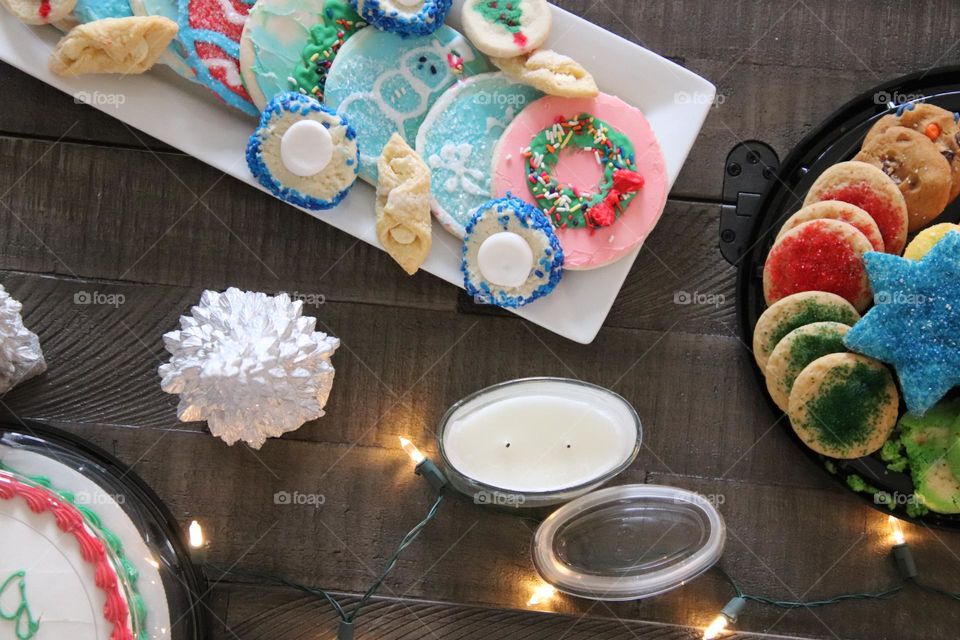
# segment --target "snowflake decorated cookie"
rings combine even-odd
[[[466,0],[463,7],[462,22],[466,35],[480,51],[494,57],[503,58],[513,58],[530,52],[542,46],[549,35],[552,23],[551,10],[546,0]]]
[[[519,308],[551,293],[560,281],[564,264],[564,253],[549,221],[540,211],[522,200],[508,197],[490,201],[480,206],[467,226],[461,267],[467,292],[481,304],[492,304],[506,308]]]
[[[133,14],[129,0],[78,0],[73,11],[73,17],[81,23],[85,23],[107,18],[119,18],[132,16]]]
[[[321,210],[334,207],[344,198],[356,179],[359,159],[359,151],[355,132],[347,121],[312,98],[296,92],[289,92],[276,96],[263,112],[259,127],[249,140],[246,154],[248,165],[252,173],[264,187],[279,198],[306,209]]]
[[[408,143],[413,143],[430,108],[444,92],[458,81],[489,70],[488,62],[456,31],[444,25],[432,35],[405,39],[398,35],[368,28],[353,36],[342,46],[327,77],[324,103],[346,117],[356,129],[361,150],[360,177],[371,184],[377,183],[377,159],[394,132],[400,133]]]
[[[540,209],[553,224],[565,252],[566,268],[580,270],[599,268],[616,261],[638,248],[656,225],[665,206],[668,187],[665,164],[658,142],[643,113],[614,96],[603,94],[591,99],[575,99],[547,96],[525,108],[507,128],[494,154],[494,192],[501,197],[510,194],[523,198]]]
[[[249,11],[254,4],[254,0],[178,0],[179,40],[183,46],[188,63],[195,73],[197,81],[211,89],[226,103],[250,115],[257,116],[259,112],[243,84],[239,60],[239,44]]]
[[[922,415],[960,383],[960,251],[960,232],[951,231],[919,261],[876,253],[869,253],[864,260],[875,292],[876,306],[846,334],[845,344],[850,349],[890,364],[897,370],[907,407],[911,413]]]
[[[452,0],[350,0],[351,4],[364,20],[372,25],[378,30],[395,33],[403,37],[424,36],[434,33],[442,26],[452,4]]]
[[[445,92],[432,108],[420,129],[416,143],[417,150],[431,168],[433,208],[435,215],[447,231],[462,238],[474,210],[490,199],[494,154],[498,141],[508,125],[525,107],[544,95],[532,87],[513,81],[500,72],[475,76]]]

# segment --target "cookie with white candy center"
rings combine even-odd
[[[490,56],[501,58],[513,58],[533,51],[543,45],[549,35],[552,23],[551,9],[546,0],[466,0],[463,7],[462,22],[465,33],[477,49]]]
[[[296,92],[288,92],[276,96],[263,112],[259,127],[249,140],[246,155],[249,168],[262,185],[279,198],[298,206],[312,210],[321,210],[333,208],[344,198],[356,180],[359,163],[359,150],[355,132],[345,118],[328,109],[312,98]]]
[[[550,222],[544,214],[530,204],[516,198],[508,197],[490,201],[480,206],[467,226],[461,266],[466,290],[479,303],[495,305],[506,308],[519,308],[551,293],[562,278],[564,254]]]
[[[396,33],[404,37],[430,35],[442,26],[452,4],[452,0],[350,0],[351,4],[364,20],[379,30]]]

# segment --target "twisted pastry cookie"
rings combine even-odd
[[[153,66],[178,32],[178,24],[166,18],[154,16],[146,17],[107,18],[77,26],[61,39],[51,56],[49,63],[50,70],[59,75],[77,75],[110,73],[137,74],[145,72]]]
[[[492,57],[490,61],[508,76],[517,81],[531,86],[549,95],[574,98],[591,98],[599,95],[599,89],[592,75],[581,65],[571,58],[551,50],[537,50],[530,54],[512,58],[504,58]]]
[[[424,162],[399,134],[395,132],[385,147],[378,161],[379,174],[376,205],[376,229],[378,238],[386,250],[409,275],[415,274],[428,255],[432,245],[430,179],[430,170]]]

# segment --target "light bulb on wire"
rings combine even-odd
[[[399,438],[402,449],[410,456],[410,457],[417,466],[424,462],[426,458],[414,444],[408,439],[404,437]]]
[[[723,608],[717,616],[704,631],[702,638],[705,640],[713,640],[717,638],[727,630],[729,626],[735,623],[747,602],[745,598],[738,596],[730,600]]]
[[[888,516],[888,524],[890,528],[892,546],[902,545],[906,543],[905,536],[899,519],[892,515]]]
[[[546,602],[554,597],[556,593],[556,589],[551,585],[545,583],[537,586],[534,590],[530,598],[527,602],[527,606],[537,606]]]

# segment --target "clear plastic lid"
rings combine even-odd
[[[641,599],[677,588],[712,567],[721,557],[727,537],[723,517],[706,497],[683,489],[653,485],[628,485],[599,490],[581,497],[559,508],[540,525],[533,541],[533,561],[541,577],[560,591],[579,597],[610,601]]]

